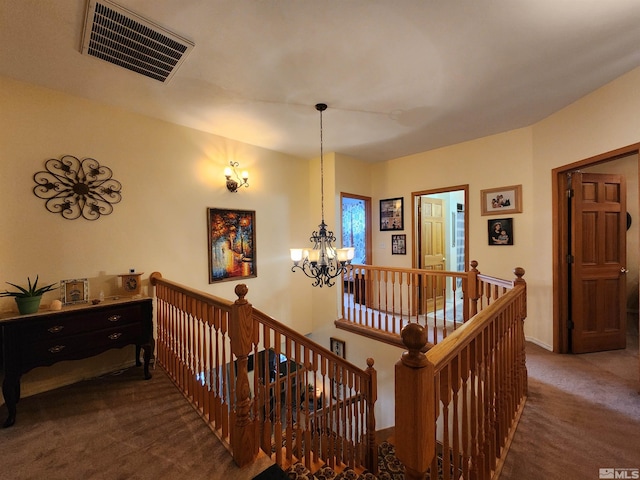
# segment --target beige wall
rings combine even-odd
[[[570,105],[532,127],[534,142],[533,160],[535,168],[530,188],[535,193],[532,225],[536,235],[536,250],[531,252],[527,276],[529,288],[529,317],[526,330],[529,335],[549,345],[553,342],[552,313],[552,284],[551,177],[552,169],[636,143],[640,141],[640,91],[637,87],[640,81],[640,67],[632,71]]]
[[[480,215],[480,190],[514,184],[525,184],[529,181],[531,168],[531,132],[528,128],[513,131],[432,151],[405,157],[373,166],[374,205],[378,199],[404,197],[405,213],[404,223],[408,241],[407,250],[412,251],[411,192],[469,184],[469,201],[468,208],[470,245],[469,258],[477,260],[483,273],[503,277],[510,277],[513,268],[520,265],[522,257],[530,247],[530,231],[527,219],[531,211],[530,200],[532,194],[523,187],[524,209],[522,214],[514,214],[514,246],[506,248],[489,246],[487,240],[487,220],[497,216],[485,217]],[[374,263],[384,265],[400,264],[405,267],[411,267],[411,256],[391,256],[391,232],[380,232],[378,228],[374,228]],[[379,209],[374,209],[373,226],[379,225]]]
[[[333,330],[330,325],[337,315],[337,289],[311,289],[311,281],[300,273],[290,274],[288,247],[305,244],[320,220],[319,185],[319,160],[306,161],[132,114],[98,104],[0,78],[0,139],[3,170],[0,198],[4,204],[0,234],[0,282],[15,281],[37,274],[45,281],[89,276],[93,285],[112,285],[114,276],[133,267],[148,274],[156,269],[172,279],[230,299],[236,282],[208,285],[205,217],[206,207],[243,208],[257,210],[258,278],[247,280],[250,301],[263,311],[305,333],[315,330],[315,338],[326,347]],[[384,265],[411,266],[411,256],[391,256],[389,232],[379,232],[378,200],[401,196],[405,198],[405,230],[411,251],[411,192],[465,184],[469,184],[470,258],[478,260],[482,273],[509,278],[515,265],[525,267],[529,291],[529,314],[525,328],[527,337],[549,348],[553,342],[552,303],[552,248],[551,169],[637,142],[640,123],[640,69],[636,69],[535,125],[374,165],[332,153],[325,158],[325,220],[339,237],[339,192],[372,196],[374,263]],[[114,176],[124,184],[124,198],[113,214],[92,223],[84,220],[67,221],[48,212],[32,192],[33,173],[42,169],[44,160],[65,154],[94,157],[114,169]],[[514,246],[505,247],[487,246],[487,216],[480,216],[480,190],[514,184],[523,184],[523,212],[514,216]],[[251,173],[251,187],[237,194],[227,193],[221,171],[229,159],[237,160]],[[349,335],[347,358],[360,366],[373,349]],[[391,380],[391,374],[377,361],[381,378]],[[7,299],[2,301],[0,308],[11,308]],[[393,388],[381,381],[383,392]]]
[[[515,266],[525,267],[529,291],[529,315],[525,327],[528,338],[548,348],[553,345],[552,292],[552,252],[551,169],[638,142],[640,128],[640,91],[637,87],[640,77],[640,69],[636,69],[560,111],[532,126],[439,149],[371,165],[373,206],[381,199],[399,197],[405,198],[405,230],[409,242],[408,251],[412,248],[411,192],[465,184],[469,184],[469,231],[470,245],[469,258],[479,261],[479,269],[484,273],[509,279]],[[480,216],[480,190],[514,184],[523,184],[523,213],[508,215],[514,219],[514,245],[507,247],[487,246],[487,220],[497,216]],[[411,256],[392,256],[390,246],[391,233],[378,231],[379,213],[374,207],[373,218],[374,264],[411,267]]]
[[[159,271],[167,278],[225,298],[234,298],[233,289],[238,282],[208,283],[206,209],[210,207],[249,209],[256,211],[258,277],[244,280],[249,289],[248,299],[258,308],[304,333],[312,330],[310,307],[304,298],[309,288],[290,272],[289,246],[308,238],[310,225],[300,220],[308,217],[308,163],[299,159],[123,111],[59,93],[0,78],[0,151],[2,166],[0,249],[0,289],[4,289],[5,281],[20,283],[38,275],[43,282],[57,282],[62,279],[89,277],[91,297],[97,297],[101,288],[108,295],[116,291],[116,276],[133,268],[144,273],[145,290],[150,272]],[[94,158],[111,169],[123,186],[123,198],[112,214],[96,221],[66,220],[45,210],[44,202],[33,194],[33,173],[43,170],[45,160],[65,155]],[[73,362],[35,371],[25,376],[23,395],[50,388],[52,374],[58,375],[53,384],[67,383],[132,362],[133,352],[113,351],[90,362]],[[234,195],[226,190],[223,170],[231,159],[250,172],[250,187]],[[13,300],[2,298],[0,310],[14,309]],[[58,295],[51,293],[42,301],[47,304]]]
[[[469,224],[470,247],[469,258],[479,260],[481,272],[510,279],[514,266],[525,267],[528,286],[528,317],[525,323],[525,333],[529,339],[550,349],[553,344],[552,286],[552,169],[638,142],[640,129],[640,72],[639,68],[532,126],[432,151],[371,165],[372,178],[370,191],[346,190],[351,193],[373,196],[373,229],[374,263],[381,265],[411,266],[411,256],[391,256],[391,232],[379,232],[378,200],[386,198],[405,197],[405,229],[411,250],[411,192],[465,184],[469,184]],[[398,358],[402,350],[361,340],[355,335],[325,327],[314,332],[314,339],[324,344],[331,335],[347,340],[347,359],[361,366],[366,356],[375,356],[378,373],[379,401],[376,407],[377,426],[382,429],[393,424],[393,358]],[[487,246],[487,219],[496,217],[480,215],[480,190],[514,184],[523,184],[523,213],[510,215],[514,218],[514,245],[505,248]],[[634,167],[627,165],[628,178],[633,184]],[[629,260],[637,262],[638,252],[629,251]],[[637,244],[630,240],[629,250],[638,249]],[[631,193],[630,201],[638,201]]]

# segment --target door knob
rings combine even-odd
[[[621,267],[620,272],[620,273],[624,274],[628,272],[628,271],[625,267]]]

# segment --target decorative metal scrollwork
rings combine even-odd
[[[88,220],[96,220],[103,215],[110,215],[113,211],[113,204],[119,203],[122,198],[121,194],[122,186],[120,182],[112,178],[113,171],[108,167],[100,165],[98,161],[92,158],[86,158],[81,161],[76,157],[69,155],[65,155],[60,159],[50,159],[45,162],[46,171],[37,172],[33,178],[37,185],[33,189],[34,194],[40,198],[46,200],[45,206],[48,211],[61,214],[63,218],[73,220],[82,216]]]

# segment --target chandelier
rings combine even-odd
[[[318,231],[314,231],[309,240],[313,244],[313,248],[294,248],[290,249],[293,263],[292,272],[299,269],[308,277],[314,280],[312,285],[321,287],[325,285],[329,287],[335,285],[333,279],[346,272],[346,265],[350,263],[354,256],[354,247],[336,249],[333,244],[336,240],[334,233],[328,230],[324,217],[324,174],[322,112],[327,109],[327,104],[319,103],[315,107],[320,113],[320,151],[321,195],[321,208],[322,218]]]

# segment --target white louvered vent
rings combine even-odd
[[[87,9],[81,53],[90,55],[162,82],[167,82],[172,76],[194,46],[193,43],[108,0],[89,0]]]

